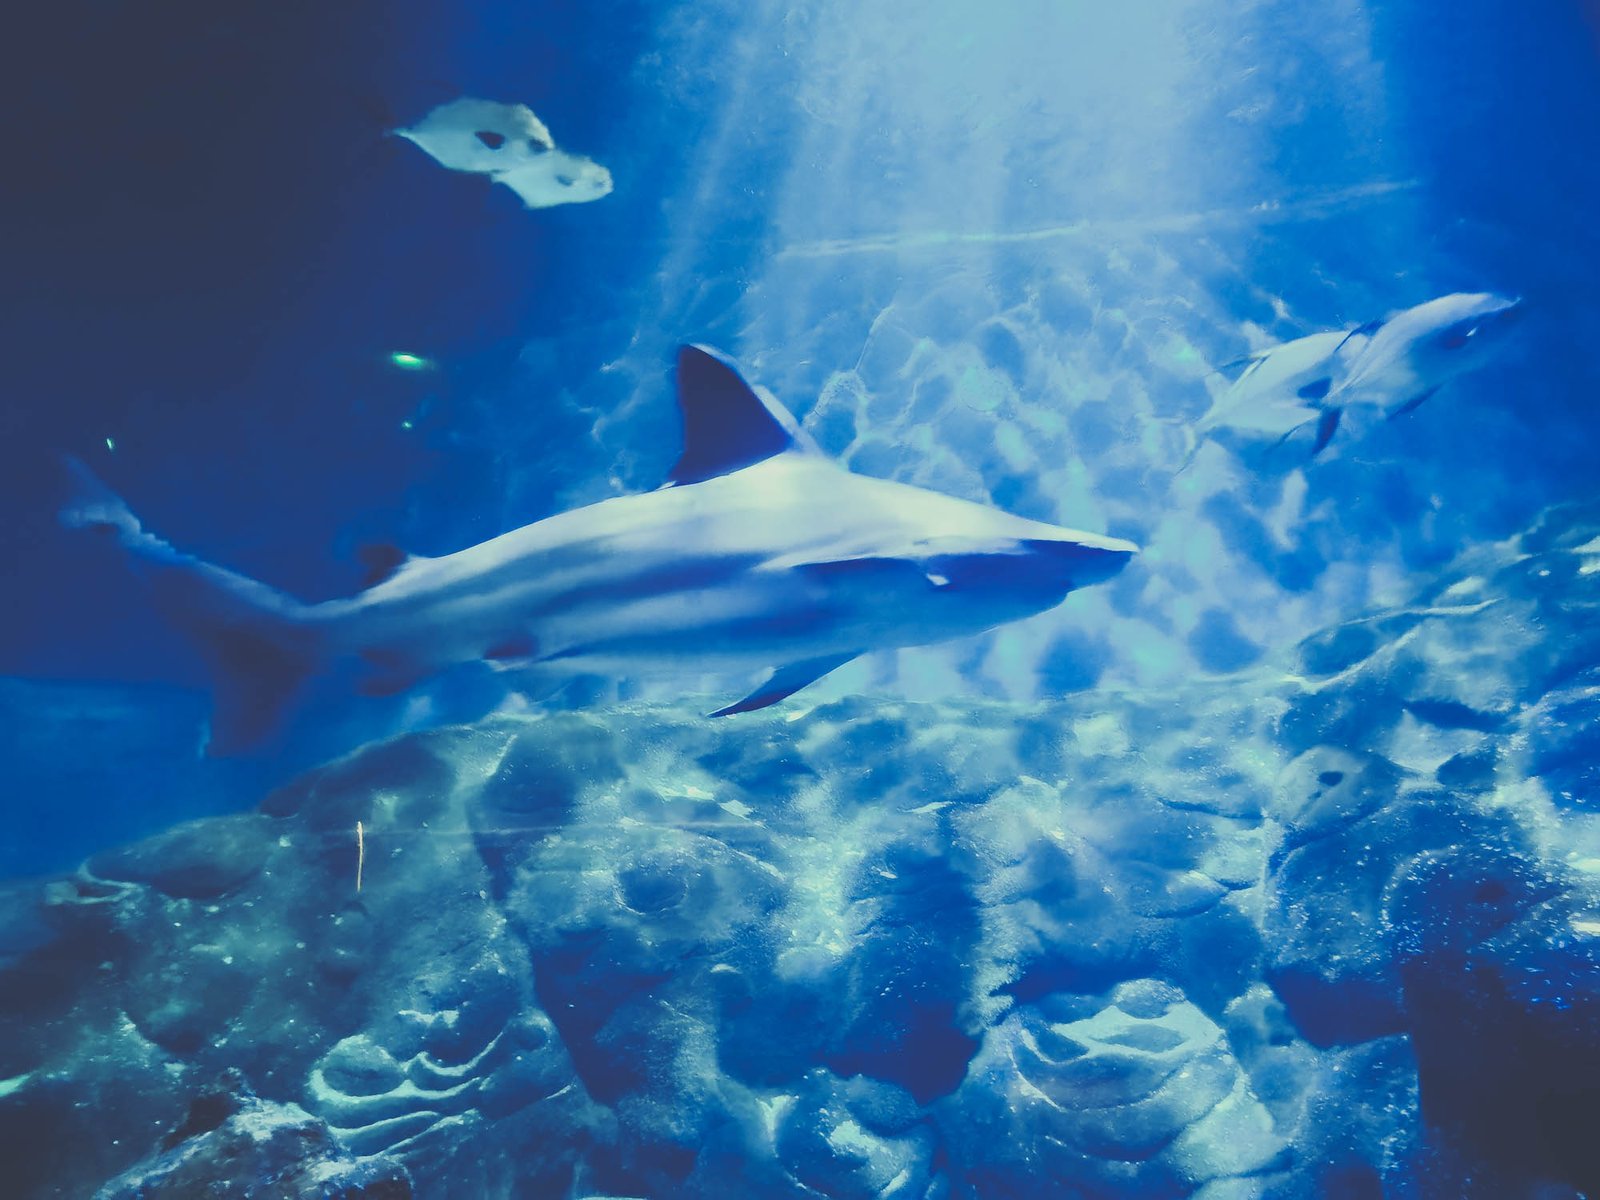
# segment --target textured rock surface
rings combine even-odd
[[[14,1195],[79,1197],[147,1160],[218,1071],[235,1069],[269,1105],[299,1105],[338,1152],[403,1165],[425,1196],[1075,1197],[1572,1196],[1600,1185],[1591,1129],[1600,1107],[1600,852],[1586,750],[1598,647],[1590,626],[1600,521],[1562,509],[1514,541],[1474,553],[1404,606],[1335,627],[1233,681],[1154,693],[1100,692],[1042,705],[888,703],[861,698],[710,723],[686,709],[643,706],[506,718],[373,745],[272,794],[257,812],[197,822],[89,861],[75,876],[0,892],[0,1149]]]
[[[325,1125],[294,1105],[263,1103],[234,1077],[196,1097],[183,1124],[166,1137],[153,1161],[135,1167],[94,1194],[96,1200],[177,1200],[201,1195],[222,1200],[409,1200],[413,1193],[405,1168],[380,1155],[355,1160],[338,1143]]]

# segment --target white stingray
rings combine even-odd
[[[609,170],[590,159],[558,149],[546,125],[525,105],[461,98],[435,108],[413,126],[392,131],[420,147],[443,166],[452,170],[485,175],[515,192],[529,208],[538,208],[597,200],[611,193],[613,185]]]

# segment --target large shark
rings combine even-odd
[[[1248,366],[1201,420],[1188,429],[1184,468],[1194,460],[1203,439],[1222,429],[1287,437],[1303,428],[1314,429],[1311,455],[1319,454],[1337,433],[1346,410],[1358,407],[1391,419],[1416,409],[1449,381],[1481,365],[1504,345],[1504,335],[1521,309],[1520,301],[1488,293],[1456,293],[1439,297],[1359,327],[1315,334],[1263,350],[1247,359]]]
[[[1138,550],[1134,543],[1046,524],[901,483],[853,475],[826,458],[769,391],[748,385],[730,359],[706,347],[687,346],[678,355],[677,392],[684,428],[683,452],[662,488],[565,512],[444,557],[376,559],[383,577],[355,597],[310,605],[180,551],[143,528],[124,504],[77,464],[79,496],[62,512],[66,524],[100,530],[116,540],[151,583],[159,607],[196,639],[215,677],[209,753],[242,750],[272,732],[304,680],[336,658],[363,663],[362,692],[396,694],[456,665],[473,662],[548,676],[675,670],[771,672],[752,692],[712,716],[752,711],[778,702],[864,652],[958,638],[1049,610],[1074,590],[1114,576]]]

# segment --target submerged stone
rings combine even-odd
[[[1410,1194],[1431,1171],[1464,1196],[1479,1170],[1508,1196],[1526,1185],[1590,1186],[1600,1162],[1576,1120],[1523,1121],[1520,1097],[1543,1113],[1584,1112],[1600,1039],[1600,830],[1589,825],[1591,682],[1582,668],[1549,685],[1583,651],[1526,641],[1512,603],[1546,604],[1543,575],[1482,571],[1302,644],[1294,675],[1258,660],[1247,675],[1153,690],[1088,689],[1034,704],[893,702],[864,696],[707,722],[698,703],[507,717],[370,746],[268,796],[262,812],[211,818],[96,857],[74,878],[8,886],[0,902],[0,1141],[18,1197],[177,1195],[203,1176],[228,1195],[407,1195],[498,1197],[592,1193],[685,1200],[734,1195],[977,1198],[1053,1194],[1222,1198]],[[1103,668],[1097,644],[1065,637],[1040,648],[1066,687]],[[184,1116],[196,1083],[230,1067],[265,1100],[204,1099]],[[1200,653],[1221,668],[1236,628],[1202,608]],[[268,1174],[292,1190],[249,1192]]]
[[[95,1200],[182,1200],[200,1195],[225,1200],[408,1200],[413,1194],[410,1176],[401,1164],[380,1156],[354,1157],[325,1126],[296,1105],[261,1101],[236,1077],[196,1096],[183,1123],[166,1136],[148,1161],[132,1168],[94,1193]]]

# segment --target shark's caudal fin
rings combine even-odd
[[[67,480],[67,499],[59,513],[62,524],[70,528],[81,528],[120,535],[138,536],[141,531],[138,522],[121,498],[111,491],[79,460],[64,455],[60,461]]]
[[[317,663],[316,637],[299,602],[260,583],[187,555],[144,529],[125,504],[76,459],[64,460],[73,491],[59,514],[64,525],[113,537],[148,583],[157,606],[173,623],[192,637],[212,673],[213,709],[207,753],[215,756],[233,753],[258,743],[280,727],[288,706]]]
[[[1193,463],[1203,445],[1204,439],[1197,427],[1195,418],[1184,416],[1159,416],[1147,418],[1153,424],[1171,427],[1177,430],[1183,443],[1179,465],[1173,474],[1180,474],[1187,470]]]
[[[1181,431],[1184,441],[1184,452],[1179,466],[1174,474],[1181,474],[1189,469],[1193,464],[1198,456],[1203,444],[1203,439],[1192,423],[1186,423],[1181,426]]]

